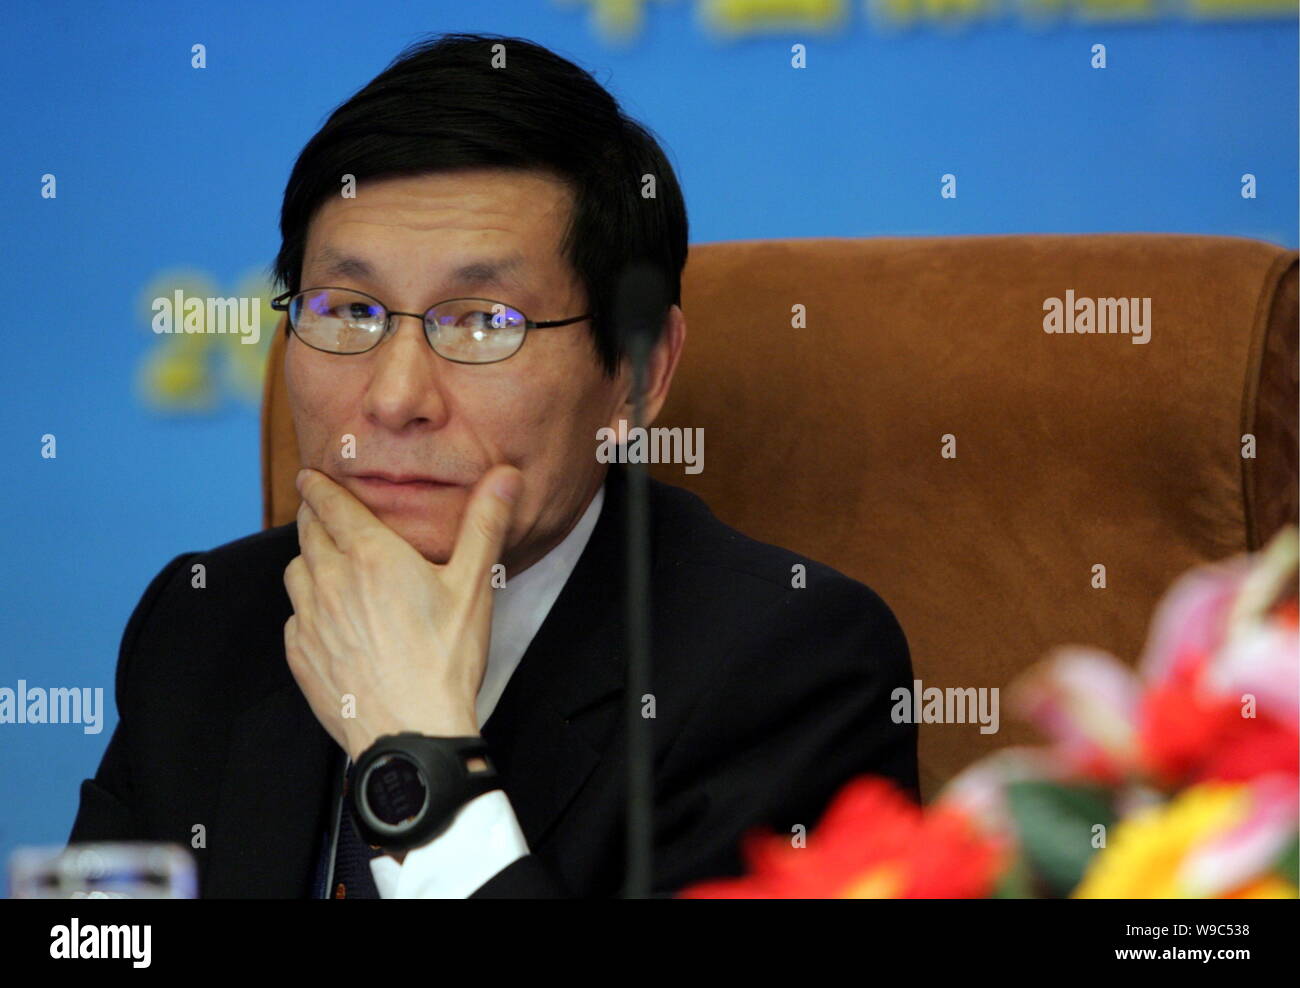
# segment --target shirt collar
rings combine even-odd
[[[597,523],[605,499],[605,484],[602,484],[581,516],[566,537],[536,563],[508,580],[505,586],[495,591],[491,624],[491,635],[485,675],[476,702],[476,715],[480,728],[492,713],[510,678],[563,588],[582,554]]]

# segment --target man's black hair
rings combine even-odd
[[[336,109],[300,153],[285,189],[280,223],[282,243],[274,263],[274,278],[284,290],[299,291],[308,226],[319,206],[340,192],[343,174],[352,174],[356,181],[482,167],[501,167],[546,171],[570,184],[576,203],[560,248],[586,289],[595,349],[607,375],[615,373],[623,351],[608,316],[613,308],[616,280],[626,264],[646,259],[659,269],[675,303],[680,304],[680,282],[687,255],[688,224],[683,197],[671,164],[650,131],[624,114],[615,99],[585,70],[533,42],[503,35],[456,33],[421,41],[407,48],[382,73]],[[504,45],[505,67],[493,67],[494,45]],[[643,197],[643,176],[654,176],[655,196]],[[548,314],[543,318],[562,318],[581,313]]]

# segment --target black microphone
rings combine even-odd
[[[652,886],[654,793],[652,736],[648,719],[641,715],[642,697],[650,691],[651,664],[650,649],[649,525],[647,475],[645,463],[627,463],[626,516],[626,634],[627,656],[625,688],[626,726],[628,749],[625,898],[648,898]],[[649,355],[660,333],[671,301],[661,270],[642,258],[626,266],[617,282],[612,317],[615,332],[631,369],[633,417],[629,430],[644,426],[644,396]]]

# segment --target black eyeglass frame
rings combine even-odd
[[[320,352],[341,356],[351,356],[371,352],[393,333],[393,317],[403,315],[420,319],[425,329],[425,338],[435,354],[443,359],[460,364],[477,365],[496,363],[509,359],[518,353],[526,342],[529,331],[534,329],[560,327],[595,317],[595,313],[558,320],[538,321],[530,320],[521,310],[498,300],[469,296],[444,299],[432,305],[422,314],[390,310],[379,298],[356,289],[339,286],[318,286],[293,292],[288,290],[270,301],[272,310],[288,313],[293,300],[308,293],[324,291],[336,291],[345,292],[372,300],[385,312],[385,328],[373,345],[364,350],[344,352],[323,349],[310,343],[299,334],[291,314],[286,320],[286,332],[292,331],[304,345]],[[430,336],[428,313],[439,306],[453,301],[477,301],[501,306],[515,312],[524,317],[524,332],[518,347],[506,356],[484,361],[466,361],[448,357],[437,351]]]

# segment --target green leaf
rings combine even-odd
[[[1000,899],[1021,899],[1038,897],[1034,887],[1033,876],[1022,854],[1017,853],[1011,864],[1000,877],[989,897]]]
[[[1276,872],[1293,885],[1300,887],[1300,836],[1292,841],[1287,849],[1279,859],[1275,867]]]
[[[1108,835],[1116,818],[1111,803],[1111,790],[1102,786],[1065,786],[1057,783],[1038,781],[1023,781],[1010,784],[1007,788],[1008,804],[1018,832],[1021,851],[1032,870],[1051,895],[1065,897],[1077,886],[1097,849],[1093,846],[1095,826],[1104,826]]]

